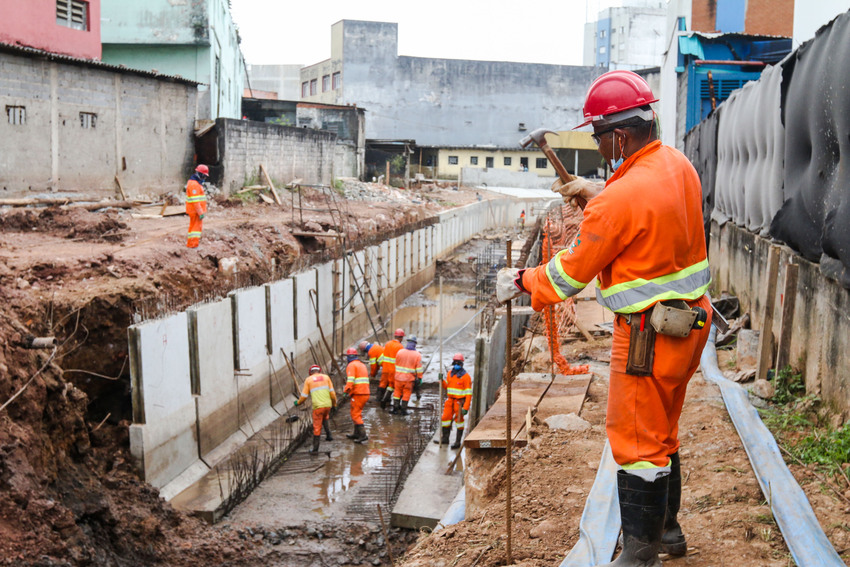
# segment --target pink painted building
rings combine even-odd
[[[101,59],[100,0],[0,0],[0,42],[16,45],[24,46],[85,59]]]

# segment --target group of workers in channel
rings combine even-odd
[[[707,258],[703,220],[701,183],[695,168],[681,152],[658,141],[655,113],[649,104],[657,101],[643,77],[629,71],[617,70],[600,75],[591,85],[585,98],[583,126],[592,125],[592,137],[614,174],[603,185],[581,178],[552,187],[570,201],[579,196],[587,202],[577,236],[567,249],[556,253],[547,264],[523,270],[505,267],[497,276],[497,298],[503,303],[523,293],[530,294],[534,310],[566,300],[597,279],[597,301],[615,313],[611,357],[606,429],[614,459],[619,466],[617,482],[623,537],[622,551],[611,567],[660,567],[659,551],[678,557],[687,554],[686,540],[677,518],[681,500],[679,420],[689,381],[696,369],[709,335],[712,311],[707,292],[711,280]]]
[[[394,339],[383,345],[363,341],[355,348],[347,349],[346,383],[343,391],[351,397],[350,412],[355,431],[345,436],[358,444],[368,440],[362,413],[371,395],[371,382],[381,375],[377,392],[377,400],[383,410],[392,399],[390,414],[407,415],[410,396],[419,389],[424,371],[421,354],[417,349],[417,336],[408,336],[402,349],[401,342],[406,337],[403,329],[396,329]],[[441,439],[434,441],[448,446],[453,422],[457,429],[455,441],[451,448],[456,449],[460,447],[464,429],[465,417],[469,410],[472,396],[471,378],[463,368],[464,358],[459,352],[453,356],[451,369],[447,378],[441,381],[447,396],[442,415]],[[312,404],[313,436],[311,454],[317,454],[323,429],[326,434],[326,440],[332,441],[329,425],[331,411],[337,407],[337,397],[330,377],[323,373],[320,366],[312,365],[296,406],[303,404],[309,396]],[[361,355],[368,360],[368,366],[361,359]]]

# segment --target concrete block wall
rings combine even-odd
[[[347,263],[338,260],[314,266],[284,279],[253,288],[237,290],[221,301],[194,306],[185,313],[129,327],[134,423],[131,427],[131,452],[138,458],[144,479],[161,489],[161,495],[169,500],[207,472],[254,433],[287,411],[295,387],[280,349],[292,354],[300,383],[313,359],[310,343],[329,372],[331,368],[323,339],[344,349],[373,334],[358,288],[364,277],[355,263],[353,273]],[[511,225],[523,204],[506,199],[477,203],[441,214],[441,223],[416,229],[353,253],[364,267],[381,265],[381,274],[370,268],[365,275],[380,282],[371,289],[374,294],[381,289],[381,309],[385,324],[389,324],[389,315],[406,297],[434,279],[434,260],[448,254],[476,233],[489,227]],[[377,326],[377,318],[369,297],[370,315]],[[351,299],[356,296],[341,312],[340,306]],[[318,299],[318,317],[313,303]]]
[[[193,151],[193,129],[198,94],[195,85],[93,66],[54,62],[29,55],[0,52],[0,106],[24,106],[26,118],[23,124],[10,124],[8,120],[0,120],[0,198],[23,198],[50,191],[75,192],[98,199],[118,196],[115,175],[120,177],[128,197],[181,191],[191,170]],[[84,128],[81,113],[94,115],[94,124]]]
[[[336,134],[323,131],[244,120],[218,119],[216,124],[219,164],[211,168],[211,180],[230,193],[237,192],[246,182],[259,180],[259,167],[261,163],[279,188],[297,178],[304,184],[331,184],[334,176],[333,170]]]

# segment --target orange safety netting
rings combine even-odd
[[[564,301],[552,306],[548,306],[543,310],[544,324],[544,329],[553,363],[557,366],[560,373],[566,375],[584,374],[590,370],[588,365],[571,366],[562,354],[560,348],[560,334],[568,331],[576,322],[575,304],[572,298],[568,298]],[[558,209],[550,212],[547,218],[542,245],[542,256],[543,264],[547,263],[555,253],[567,247],[568,243],[576,236],[582,216],[580,210],[565,205]],[[553,216],[561,217],[557,221],[553,222]]]

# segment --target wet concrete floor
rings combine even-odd
[[[441,366],[446,369],[456,351],[464,354],[467,371],[473,375],[476,328],[474,298],[471,294],[474,282],[443,284],[443,337],[452,337],[443,345],[443,360],[439,361],[439,289],[436,283],[409,297],[392,317],[392,328],[402,327],[408,335],[417,335],[425,369],[421,399],[411,398],[412,411],[406,416],[392,415],[381,409],[373,396],[363,413],[369,440],[361,446],[345,438],[353,429],[347,404],[340,409],[331,421],[333,441],[322,439],[319,456],[308,455],[308,444],[301,446],[275,473],[261,483],[247,499],[221,520],[235,528],[262,525],[280,527],[340,521],[373,523],[378,521],[377,504],[382,505],[385,522],[389,523],[391,498],[401,487],[397,485],[400,467],[408,465],[411,444],[430,442],[430,434],[439,428],[438,372]],[[301,419],[309,419],[309,412]]]

